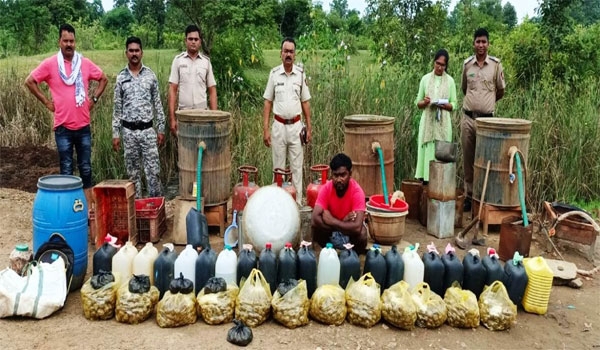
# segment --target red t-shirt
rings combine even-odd
[[[32,76],[38,84],[46,82],[49,86],[55,108],[54,117],[54,129],[61,125],[70,130],[78,130],[90,124],[89,101],[90,97],[88,92],[89,80],[100,80],[103,74],[102,70],[88,59],[83,57],[81,63],[81,71],[86,95],[86,99],[81,107],[76,107],[75,96],[75,84],[69,86],[64,83],[59,74],[57,55],[54,55],[44,60],[37,68],[32,71]],[[72,69],[72,63],[66,60],[64,62],[66,74],[70,76]]]
[[[330,212],[333,216],[339,220],[343,220],[346,215],[352,211],[366,211],[365,196],[364,192],[358,183],[352,178],[350,178],[348,189],[342,198],[337,196],[333,182],[330,180],[322,187],[318,194],[318,197],[315,204]]]

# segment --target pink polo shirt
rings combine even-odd
[[[50,89],[55,109],[54,116],[54,129],[61,125],[70,130],[78,130],[90,124],[89,102],[90,98],[88,90],[90,80],[100,80],[103,74],[102,70],[87,58],[82,58],[81,70],[86,94],[86,99],[81,107],[76,107],[75,96],[75,84],[69,86],[64,83],[59,74],[57,59],[57,54],[46,59],[36,68],[31,72],[32,76],[38,84],[46,82]],[[64,62],[66,74],[70,76],[72,69],[72,63],[66,60]]]
[[[346,215],[352,211],[366,211],[365,196],[364,192],[358,183],[351,177],[348,188],[343,197],[338,197],[337,195],[332,181],[328,180],[326,184],[319,190],[318,197],[315,204],[330,212],[333,216],[339,220],[343,220]]]

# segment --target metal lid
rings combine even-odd
[[[377,115],[355,114],[357,115],[352,115],[344,117],[344,124],[359,124],[372,125],[393,124],[395,119],[396,118],[385,116]]]
[[[37,186],[39,189],[52,190],[67,190],[78,189],[83,187],[82,181],[80,177],[69,175],[50,175],[39,178]]]
[[[176,116],[179,121],[190,122],[210,122],[229,121],[231,117],[231,113],[223,111],[217,110],[188,109],[190,110],[182,110],[176,111]]]

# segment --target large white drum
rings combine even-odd
[[[271,243],[273,251],[277,254],[284,246],[286,242],[293,242],[299,232],[300,224],[300,216],[298,207],[295,201],[289,193],[281,188],[276,186],[264,186],[257,190],[249,199],[243,212],[243,233],[258,253],[264,248],[266,243]]]

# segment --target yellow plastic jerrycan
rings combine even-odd
[[[537,257],[524,259],[524,265],[528,278],[528,282],[522,302],[523,307],[525,311],[542,315],[546,313],[551,291],[553,278],[553,273],[543,257]]]

